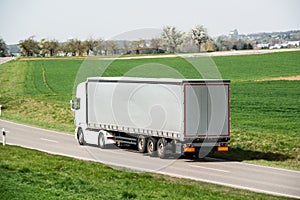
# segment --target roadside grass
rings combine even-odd
[[[19,122],[67,132],[71,132],[74,130],[73,121],[73,114],[70,110],[69,105],[69,101],[72,97],[71,91],[77,70],[83,60],[62,60],[56,61],[52,60],[38,61],[20,61],[16,60],[11,62],[0,65],[0,81],[1,85],[0,90],[0,103],[3,105],[2,110],[3,115],[1,118]]]
[[[262,82],[254,82],[232,83],[231,92],[231,96],[232,128],[238,128],[244,131],[251,131],[258,132],[263,131],[267,133],[278,133],[283,136],[291,136],[297,133],[300,137],[300,128],[299,124],[300,120],[300,81],[266,81]]]
[[[191,63],[197,64],[212,79],[216,73],[210,69],[216,63],[223,78],[232,80],[231,89],[231,131],[230,152],[225,154],[214,154],[213,156],[234,160],[252,162],[286,168],[300,170],[300,154],[299,150],[300,130],[300,103],[300,81],[271,81],[257,82],[253,80],[271,77],[300,75],[300,51],[294,52],[277,53],[257,55],[230,56],[207,58],[153,58],[125,60],[81,60],[75,59],[67,60],[63,59],[57,60],[32,60],[24,61],[16,60],[0,65],[0,103],[4,106],[1,118],[51,129],[68,132],[73,132],[73,114],[70,110],[69,101],[71,99],[76,75],[79,69],[83,71],[84,76],[125,76],[196,78],[201,78],[201,76]],[[81,77],[80,81],[84,81],[86,77]]]
[[[280,197],[217,185],[185,179],[175,178],[167,176],[131,171],[124,169],[114,168],[97,163],[83,161],[67,157],[58,156],[14,146],[0,147],[0,196],[2,200],[25,199],[223,199],[289,199],[284,197]]]
[[[265,164],[278,167],[283,167],[291,169],[300,170],[300,127],[299,123],[300,119],[300,81],[267,81],[263,82],[245,82],[233,83],[231,86],[231,130],[230,152],[224,154],[216,153],[212,156],[223,158],[230,160],[244,161],[261,164]]]

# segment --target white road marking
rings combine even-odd
[[[280,171],[284,171],[288,172],[295,173],[299,174],[300,172],[300,171],[291,170],[282,168],[278,168],[269,166],[260,165],[249,163],[238,162],[234,162],[235,164],[244,165],[252,166],[262,168],[267,168],[276,170]]]
[[[203,168],[204,169],[217,171],[226,173],[230,173],[230,171],[218,169],[207,167],[205,167],[197,165],[191,165],[191,164],[188,166],[199,168]]]
[[[40,140],[51,142],[56,143],[58,143],[58,141],[54,140],[52,140],[44,138],[40,138]]]
[[[67,133],[63,132],[53,131],[55,130],[50,130],[42,128],[32,126],[18,123],[5,120],[1,119],[0,118],[0,122],[3,121],[5,123],[13,124],[13,125],[26,127],[32,129],[40,130],[41,131],[50,132],[62,135],[74,137],[74,134]]]

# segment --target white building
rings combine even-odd
[[[229,38],[234,39],[238,39],[238,31],[239,30],[235,29],[229,32]]]
[[[266,43],[259,43],[261,44],[257,44],[257,48],[261,48],[262,49],[271,47],[270,46],[270,44]]]
[[[290,46],[299,47],[300,45],[300,41],[289,41],[286,43]]]

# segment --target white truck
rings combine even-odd
[[[194,155],[201,158],[211,151],[220,151],[224,152],[228,151],[228,142],[230,139],[230,80],[179,79],[159,78],[104,77],[99,78],[89,78],[84,82],[78,84],[76,92],[76,97],[71,100],[71,108],[75,113],[75,137],[78,141],[80,145],[87,144],[97,145],[101,148],[105,148],[109,145],[115,144],[119,145],[126,144],[135,145],[140,152],[146,152],[151,156],[157,156],[163,158],[169,155],[181,155],[185,154]]]

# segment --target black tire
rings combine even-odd
[[[83,132],[81,128],[78,128],[77,134],[77,138],[78,142],[80,145],[84,145],[85,143],[84,136]]]
[[[160,138],[157,143],[157,152],[158,158],[159,156],[162,160],[163,159],[167,157],[166,154],[166,140],[164,138]]]
[[[147,141],[147,150],[148,154],[152,157],[156,156],[157,142],[156,138],[152,137],[150,137]]]
[[[106,147],[104,135],[103,133],[100,133],[98,137],[98,144],[101,149],[105,149]]]
[[[139,136],[137,140],[137,148],[139,152],[144,153],[146,152],[147,148],[146,149],[147,145],[147,139],[143,136]]]

